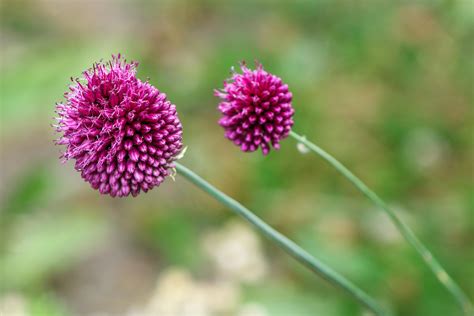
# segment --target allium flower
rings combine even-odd
[[[215,90],[215,95],[222,100],[218,107],[223,116],[218,122],[225,130],[225,136],[246,152],[252,152],[261,147],[263,154],[268,154],[272,145],[276,149],[280,148],[280,141],[288,136],[293,124],[292,118],[294,111],[291,104],[292,94],[288,89],[288,85],[284,84],[280,78],[265,71],[260,63],[256,69],[252,70],[241,64],[242,74],[234,73],[228,82],[224,80],[224,90]]]
[[[58,122],[57,129],[62,135],[57,144],[66,145],[66,150],[62,156],[63,160],[75,159],[75,169],[80,172],[84,180],[90,183],[93,188],[98,190],[103,194],[122,197],[131,194],[135,196],[160,184],[166,176],[170,175],[174,166],[173,161],[182,149],[182,127],[176,111],[176,107],[167,100],[166,95],[147,82],[143,82],[136,77],[137,62],[128,63],[120,55],[112,56],[112,60],[106,63],[99,62],[83,73],[83,79],[72,79],[73,83],[65,94],[66,102],[57,104]]]

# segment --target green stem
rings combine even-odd
[[[363,291],[339,274],[312,256],[296,244],[274,229],[241,204],[217,189],[192,171],[179,163],[175,162],[177,172],[181,175],[224,205],[228,207],[235,213],[241,216],[246,220],[265,236],[302,264],[326,280],[333,285],[343,290],[360,303],[372,311],[377,315],[384,315],[381,309],[375,301]]]
[[[375,193],[371,190],[357,177],[336,159],[320,147],[309,141],[303,136],[291,131],[290,136],[324,159],[352,183],[367,197],[377,206],[385,212],[406,240],[412,245],[432,271],[440,282],[454,297],[458,301],[466,315],[474,315],[474,308],[468,297],[449,275],[431,253],[416,236],[413,232],[392,209],[390,209],[384,201]]]

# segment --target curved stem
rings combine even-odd
[[[412,245],[432,271],[440,282],[454,297],[458,301],[466,315],[474,315],[474,308],[468,297],[449,275],[431,253],[417,237],[414,233],[402,220],[378,195],[371,190],[357,177],[336,159],[320,147],[309,141],[303,136],[291,131],[289,135],[321,157],[334,167],[345,177],[351,182],[367,197],[377,206],[385,212],[406,240]]]
[[[333,285],[343,290],[360,303],[372,311],[377,315],[384,315],[381,309],[375,301],[363,291],[339,274],[312,256],[296,244],[274,229],[241,204],[217,189],[192,171],[179,163],[175,162],[177,172],[191,182],[217,200],[245,219],[267,238],[272,241],[299,262],[326,280]]]

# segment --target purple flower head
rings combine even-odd
[[[119,54],[106,63],[101,62],[94,64],[93,68],[83,72],[83,79],[72,79],[73,83],[65,94],[66,102],[57,104],[58,122],[57,131],[62,134],[57,144],[66,145],[66,149],[62,156],[63,160],[75,159],[75,169],[81,172],[82,178],[103,194],[122,197],[131,194],[135,196],[161,184],[165,177],[170,175],[174,166],[173,161],[182,149],[182,127],[174,105],[166,99],[166,95],[147,82],[143,82],[136,77],[137,62],[127,63]]]
[[[222,114],[219,124],[225,129],[225,136],[246,152],[252,152],[261,147],[263,154],[268,154],[272,145],[276,149],[280,148],[280,141],[288,136],[292,126],[294,110],[291,105],[292,94],[288,89],[288,85],[284,84],[280,78],[265,71],[262,65],[257,63],[257,69],[251,70],[243,63],[241,64],[242,74],[234,73],[228,81],[224,81],[224,90],[215,90],[215,95],[221,99],[218,108]]]

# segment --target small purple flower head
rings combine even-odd
[[[93,68],[83,72],[83,79],[72,79],[73,83],[65,94],[66,102],[57,104],[58,122],[57,131],[62,134],[57,144],[66,145],[66,151],[62,154],[63,161],[75,158],[75,169],[81,172],[82,178],[103,194],[122,197],[131,194],[135,196],[161,184],[165,177],[170,175],[174,166],[173,161],[182,149],[182,127],[176,111],[176,107],[167,100],[166,95],[147,82],[143,82],[136,77],[137,62],[128,63],[119,55],[112,56],[112,60],[106,63],[101,62],[94,64]]]
[[[276,150],[280,148],[279,141],[287,137],[292,127],[294,110],[291,105],[292,94],[288,89],[288,85],[284,84],[280,78],[265,71],[261,64],[257,64],[257,69],[251,70],[243,63],[241,64],[242,74],[234,73],[228,82],[224,80],[224,90],[215,90],[215,95],[222,100],[218,107],[223,116],[218,122],[225,130],[225,136],[246,152],[252,152],[261,147],[263,154],[267,156],[272,145]]]

